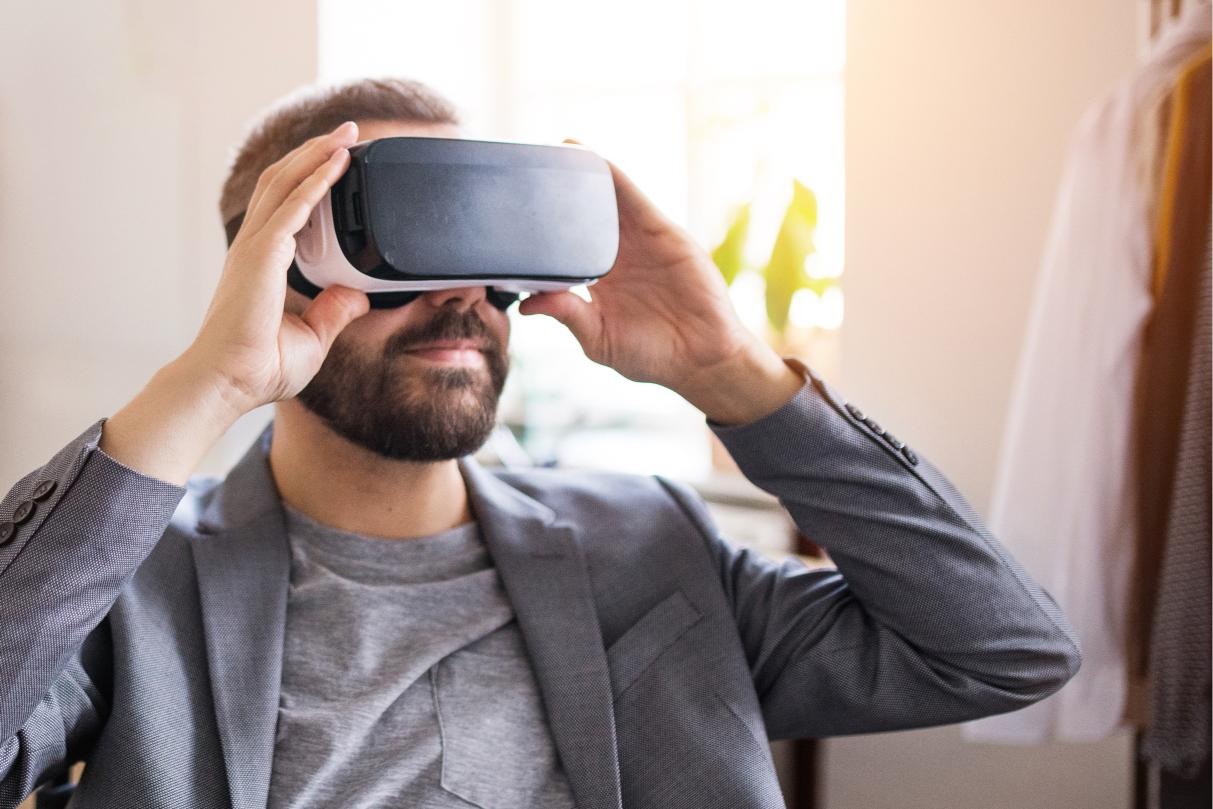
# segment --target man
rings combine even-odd
[[[196,341],[113,417],[101,419],[13,488],[0,507],[0,806],[8,807],[77,760],[88,762],[71,805],[86,807],[732,807],[782,807],[767,740],[866,732],[953,722],[1019,708],[1055,692],[1078,668],[1080,656],[1066,619],[935,469],[795,360],[783,360],[740,325],[709,257],[612,165],[621,221],[618,261],[587,301],[567,292],[528,296],[519,310],[564,322],[593,360],[676,391],[697,407],[751,480],[779,497],[801,530],[828,549],[838,571],[775,564],[725,542],[692,489],[664,478],[546,470],[488,471],[469,456],[488,437],[507,367],[508,318],[484,286],[427,292],[400,308],[370,310],[364,293],[332,286],[311,300],[286,287],[296,232],[346,166],[353,142],[394,135],[461,136],[451,105],[417,82],[367,80],[294,98],[270,114],[241,149],[223,193],[224,221],[242,221]],[[205,452],[242,413],[277,401],[274,423],[223,481],[189,479]]]

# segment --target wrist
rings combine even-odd
[[[128,467],[143,474],[178,485],[183,485],[206,454],[242,413],[239,408],[225,398],[222,388],[214,379],[199,371],[186,358],[179,358],[159,370],[142,390],[124,407],[106,420],[102,432],[100,447],[104,452]]]
[[[158,371],[152,382],[174,392],[178,397],[189,400],[197,412],[215,423],[229,427],[238,419],[262,404],[252,400],[248,394],[221,372],[213,370],[210,364],[198,356],[192,347]]]
[[[728,359],[710,368],[703,369],[677,391],[693,405],[703,412],[709,421],[720,426],[737,426],[750,423],[774,412],[791,400],[805,383],[804,377],[787,365],[772,348],[756,340]]]

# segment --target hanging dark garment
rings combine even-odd
[[[1146,731],[1139,751],[1159,775],[1158,806],[1167,809],[1209,804],[1210,713],[1211,555],[1210,419],[1211,357],[1210,246],[1211,141],[1210,126],[1210,61],[1208,49],[1182,73],[1173,97],[1168,165],[1169,183],[1163,194],[1157,244],[1156,304],[1145,337],[1137,400],[1138,540],[1130,644],[1130,672],[1148,675]]]
[[[1150,647],[1169,520],[1184,409],[1197,309],[1197,290],[1210,214],[1210,83],[1208,58],[1201,58],[1178,80],[1172,101],[1166,174],[1160,207],[1162,213],[1156,237],[1155,305],[1145,332],[1136,392],[1134,436],[1137,478],[1137,533],[1127,643],[1129,672],[1133,678],[1153,678]],[[1148,712],[1143,725],[1149,725]]]
[[[1195,312],[1187,385],[1161,570],[1150,645],[1150,668],[1152,675],[1151,723],[1142,750],[1164,769],[1191,777],[1210,756],[1210,653],[1211,615],[1210,596],[1211,534],[1210,436],[1213,351],[1211,326],[1209,236],[1193,300]]]

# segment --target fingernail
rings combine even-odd
[[[351,121],[346,121],[334,130],[335,133],[344,133],[351,130],[356,126],[355,122]]]

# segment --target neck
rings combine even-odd
[[[286,504],[317,521],[341,530],[390,539],[407,539],[426,536],[461,525],[473,519],[468,501],[467,488],[455,459],[432,462],[410,462],[384,458],[354,444],[331,430],[324,422],[296,401],[278,402],[268,461],[281,498]]]

